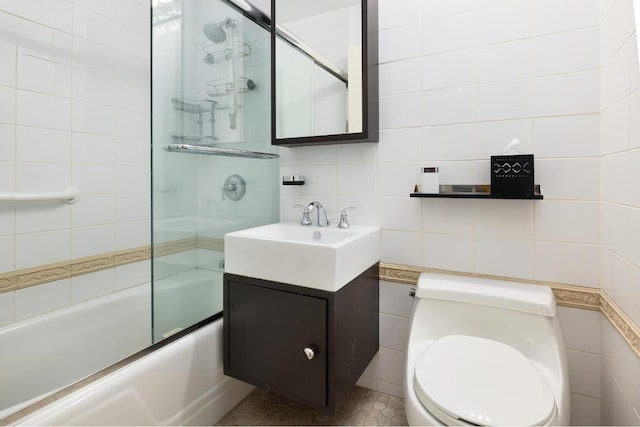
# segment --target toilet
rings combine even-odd
[[[422,273],[415,294],[408,342],[406,373],[404,389],[406,417],[410,425],[569,425],[569,384],[565,348],[556,313],[555,299],[550,288],[546,286],[451,275]]]

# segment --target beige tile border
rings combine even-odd
[[[416,285],[420,274],[424,272],[435,272],[439,273],[514,281],[525,283],[544,285],[549,286],[553,291],[558,305],[591,310],[600,311],[621,335],[639,358],[640,356],[640,328],[607,294],[604,290],[576,285],[570,285],[538,281],[515,279],[511,278],[435,269],[387,263],[380,263],[380,280]]]
[[[88,257],[0,274],[0,293],[8,292],[94,272],[150,259],[151,255],[151,245],[134,248]],[[224,247],[223,239],[207,238],[198,237],[179,240],[154,245],[154,252],[157,257],[166,256],[189,250],[200,249],[223,251]]]

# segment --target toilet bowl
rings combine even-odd
[[[419,280],[413,307],[407,352],[407,365],[404,389],[406,417],[410,425],[569,425],[569,386],[564,343],[556,315],[555,299],[550,288],[545,286],[441,274],[423,273]]]

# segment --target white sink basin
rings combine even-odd
[[[225,234],[225,271],[229,273],[301,286],[333,292],[337,291],[379,260],[379,228],[368,226],[352,226],[347,229],[340,229],[335,226],[326,227],[304,226],[294,222],[288,223],[283,222]]]

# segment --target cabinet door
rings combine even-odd
[[[228,293],[228,307],[225,307],[225,318],[229,320],[227,337],[228,367],[227,374],[300,401],[305,401],[314,406],[327,406],[327,390],[326,377],[327,358],[326,339],[327,303],[325,299],[271,289],[230,280],[225,288]],[[313,359],[309,359],[305,351],[306,347],[314,351]]]

